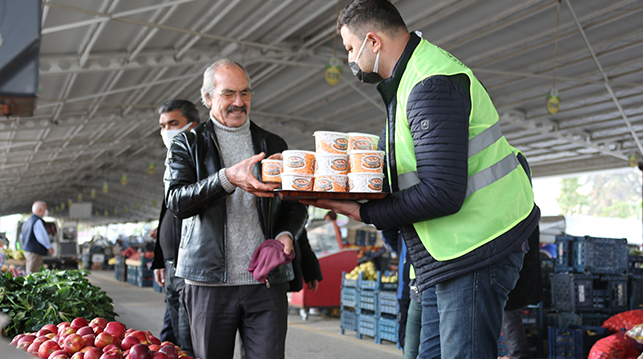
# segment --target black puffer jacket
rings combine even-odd
[[[431,76],[417,84],[410,93],[407,103],[407,117],[413,139],[420,183],[400,192],[397,183],[394,143],[390,143],[387,155],[387,164],[390,168],[393,195],[378,201],[371,201],[362,206],[360,214],[364,222],[373,224],[379,229],[400,229],[405,241],[416,272],[418,289],[423,290],[438,283],[489,265],[519,249],[538,223],[540,212],[535,204],[530,215],[512,229],[492,241],[461,257],[447,261],[437,261],[429,255],[412,224],[418,222],[457,213],[462,206],[466,196],[468,169],[469,114],[471,109],[468,77],[463,74],[450,76]],[[391,142],[395,139],[396,93],[407,64],[414,50],[421,40],[413,32],[404,52],[395,67],[391,77],[379,83],[377,87],[387,108]],[[379,149],[386,148],[384,130],[380,140]],[[521,162],[529,175],[524,156]]]
[[[226,209],[225,200],[229,195],[219,182],[218,171],[224,167],[218,148],[218,144],[212,122],[208,121],[199,125],[192,130],[183,132],[174,138],[166,159],[165,186],[167,208],[178,218],[184,220],[177,263],[176,275],[189,280],[218,283],[226,281]],[[304,205],[297,202],[282,202],[278,197],[268,198],[256,197],[256,208],[265,239],[274,238],[278,234],[285,231],[290,232],[296,239],[300,237],[307,221],[307,211]],[[287,149],[285,141],[278,136],[262,129],[251,122],[250,127],[254,153],[264,152],[267,157]],[[269,282],[276,284],[287,282],[294,278],[291,264],[279,266],[271,272],[268,278]]]

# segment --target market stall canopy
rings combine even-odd
[[[385,119],[384,108],[374,86],[359,83],[350,73],[341,39],[335,33],[336,13],[349,1],[269,0],[99,0],[54,0],[42,1],[39,88],[34,114],[30,117],[0,117],[0,215],[28,213],[33,200],[46,200],[56,216],[65,217],[70,203],[93,202],[92,217],[83,221],[95,224],[156,219],[163,198],[162,176],[166,151],[159,135],[156,108],[166,99],[183,98],[200,103],[199,91],[204,67],[223,56],[243,63],[251,74],[253,91],[251,118],[259,125],[284,137],[292,149],[312,149],[314,130],[352,131],[379,134]],[[500,125],[509,142],[528,156],[534,176],[623,167],[641,158],[643,125],[643,0],[604,1],[504,0],[400,0],[394,1],[411,30],[420,30],[424,38],[447,50],[473,69],[490,93],[500,115]],[[560,99],[559,111],[551,116],[545,104],[555,83]],[[330,77],[333,87],[326,81],[325,72],[334,57],[344,69]],[[207,110],[199,104],[202,119],[207,120]]]

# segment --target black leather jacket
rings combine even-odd
[[[192,130],[183,132],[174,138],[166,160],[166,171],[164,177],[166,206],[178,218],[183,220],[183,225],[177,263],[176,275],[185,279],[215,283],[226,283],[226,225],[227,221],[225,199],[231,194],[226,192],[219,180],[218,171],[224,167],[212,121],[208,121],[199,125]],[[282,202],[278,197],[268,198],[256,197],[256,205],[262,230],[266,239],[272,238],[284,231],[290,232],[295,240],[299,238],[307,220],[307,211],[304,205],[298,202]],[[266,157],[287,149],[287,143],[278,136],[262,129],[251,122],[250,127],[254,153],[265,153]],[[271,272],[268,278],[269,282],[276,284],[287,282],[294,278],[292,264],[279,266]]]

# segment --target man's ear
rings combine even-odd
[[[190,130],[194,128],[198,125],[197,122],[192,121],[192,122],[189,123],[190,127],[189,125],[188,130]]]
[[[371,42],[373,47],[373,53],[380,51],[382,44],[382,38],[377,33],[373,32],[367,32],[366,36],[368,40],[367,41]]]

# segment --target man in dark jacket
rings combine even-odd
[[[47,207],[45,202],[37,201],[32,204],[32,215],[28,220],[24,222],[21,228],[21,233],[22,247],[24,251],[26,262],[26,270],[27,274],[38,272],[43,264],[43,256],[54,253],[54,249],[51,244],[44,223],[43,218],[47,212]]]
[[[184,307],[179,300],[184,287],[184,280],[174,274],[181,233],[181,221],[169,212],[163,200],[158,227],[149,234],[155,240],[154,257],[151,268],[154,272],[155,281],[162,287],[166,287],[166,306],[169,314],[172,332],[176,339],[176,344],[190,356],[194,356],[192,347],[188,317]],[[198,111],[191,101],[177,99],[164,102],[158,110],[159,116],[160,134],[166,147],[169,148],[173,137],[183,131],[187,131],[195,127],[199,122]]]
[[[387,0],[354,0],[338,16],[337,29],[348,52],[349,65],[357,78],[364,82],[375,83],[387,109],[387,123],[378,147],[386,149],[386,175],[391,196],[361,205],[356,202],[320,200],[315,205],[333,210],[382,229],[400,228],[416,273],[417,288],[422,292],[422,326],[420,357],[477,358],[497,358],[497,340],[501,330],[502,315],[508,292],[515,286],[526,248],[526,239],[538,223],[540,212],[534,201],[526,162],[518,150],[510,146],[502,134],[498,122],[499,117],[488,94],[471,70],[450,54],[407,30],[405,23],[396,8]]]
[[[273,238],[283,244],[283,251],[287,256],[293,249],[293,241],[301,236],[308,215],[305,206],[296,202],[283,202],[272,193],[279,184],[265,184],[257,180],[260,170],[260,161],[267,156],[278,157],[288,147],[283,139],[260,128],[248,119],[252,93],[248,74],[241,65],[230,60],[219,60],[206,69],[201,93],[203,102],[210,110],[210,120],[189,131],[177,135],[172,142],[166,161],[165,184],[167,209],[184,221],[175,274],[185,279],[183,298],[189,317],[195,356],[205,358],[233,358],[235,332],[239,330],[247,358],[284,358],[288,305],[286,293],[294,276],[291,263],[280,265],[271,271],[265,283],[258,283],[247,269],[255,249],[267,239]]]

